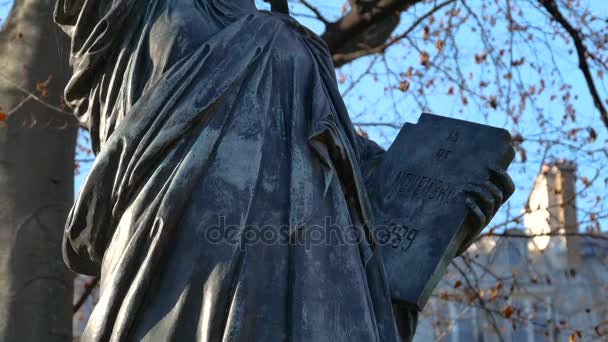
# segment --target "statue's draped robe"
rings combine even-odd
[[[58,0],[54,18],[72,38],[71,62],[75,72],[66,89],[66,97],[81,123],[89,128],[96,159],[69,217],[64,238],[64,258],[75,272],[101,276],[100,298],[85,329],[83,341],[395,341],[399,338],[382,265],[365,233],[372,222],[361,165],[378,153],[378,147],[356,135],[339,94],[330,57],[322,40],[287,16],[256,11],[251,0]],[[318,232],[338,232],[337,238],[318,243]],[[415,324],[415,313],[405,310],[404,323]],[[228,232],[224,240],[217,242],[217,232]],[[405,328],[406,340],[414,332],[411,326]],[[259,240],[261,231],[266,232],[266,242]]]

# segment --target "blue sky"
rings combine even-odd
[[[514,76],[528,84],[536,84],[542,79],[559,81],[553,85],[548,84],[544,95],[535,97],[536,103],[528,103],[517,126],[502,110],[492,110],[472,104],[464,106],[460,97],[447,95],[446,89],[449,82],[437,81],[447,86],[428,89],[424,100],[412,90],[404,93],[385,86],[399,84],[398,71],[404,71],[409,64],[424,72],[418,63],[419,53],[410,46],[397,44],[388,50],[384,60],[374,57],[362,58],[338,70],[338,76],[345,81],[340,86],[342,91],[349,89],[353,81],[364,75],[356,85],[346,93],[345,101],[354,122],[379,122],[394,123],[415,122],[422,110],[505,128],[514,133],[519,133],[526,137],[558,137],[561,131],[588,125],[593,126],[599,135],[595,143],[575,146],[557,146],[546,152],[549,159],[565,158],[577,162],[579,176],[591,179],[599,172],[598,180],[578,201],[579,206],[585,210],[608,212],[608,204],[595,205],[596,197],[607,199],[608,188],[603,180],[608,174],[608,155],[589,155],[587,151],[602,149],[607,145],[607,129],[601,125],[598,114],[592,103],[574,56],[567,53],[570,48],[562,39],[553,39],[548,47],[538,43],[528,44],[521,40],[514,43],[513,53],[539,65],[547,64],[547,70],[541,74],[527,67],[518,68],[520,74]],[[511,216],[518,214],[525,202],[539,168],[539,162],[545,153],[544,148],[532,139],[524,143],[528,160],[524,163],[517,159],[509,170],[519,189],[509,202],[509,208],[503,210],[494,221],[499,222],[508,212]],[[493,76],[493,69],[474,63],[475,55],[482,50],[479,33],[465,27],[454,34],[460,50],[459,57],[464,74],[472,73],[470,85]],[[564,110],[563,102],[550,100],[550,93],[559,94],[560,83],[569,83],[577,97],[572,103],[577,112],[577,122],[559,120]],[[383,146],[388,147],[398,131],[393,128],[364,127],[366,132]],[[318,21],[306,16],[312,14],[293,0],[292,12],[303,23],[317,33],[322,33],[324,26]],[[328,0],[324,1],[313,1],[329,19],[335,19],[340,15],[344,0]],[[425,6],[417,6],[405,14],[395,33],[403,32],[418,17],[427,12]],[[519,1],[522,10],[528,21],[546,25],[546,18],[525,1]],[[602,19],[608,18],[608,1],[581,1]],[[538,123],[534,107],[542,107],[549,118],[547,124],[551,133],[544,132]],[[432,47],[420,38],[423,24],[411,34],[413,43],[432,52]],[[496,45],[507,36],[506,28],[497,25],[491,32]],[[0,0],[0,18],[4,20],[12,2]],[[77,190],[90,165],[83,163],[75,182]],[[603,98],[608,97],[608,91],[604,80],[598,80],[598,87]],[[258,8],[268,8],[267,4],[257,0]],[[605,230],[608,226],[608,218],[600,221]],[[555,60],[556,70],[550,70],[549,64]],[[87,142],[84,135],[79,140],[84,146]],[[490,94],[494,89],[490,87],[486,91]],[[548,48],[554,49],[554,54],[549,53]],[[579,219],[586,214],[580,211]],[[372,73],[364,76],[366,70]],[[88,158],[80,154],[79,158]]]

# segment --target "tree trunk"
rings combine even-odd
[[[31,98],[25,101],[28,90],[51,105],[59,107],[68,73],[68,52],[67,37],[57,29],[52,20],[53,0],[17,0],[0,34],[0,111],[9,114],[0,124],[0,341],[71,341],[73,277],[63,263],[61,255],[61,240],[66,216],[73,200],[74,156],[77,126],[69,114],[52,109]]]

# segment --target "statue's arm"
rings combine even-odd
[[[359,150],[360,155],[361,167],[363,175],[366,178],[370,176],[373,169],[377,166],[385,152],[377,143],[360,135],[357,135],[357,142]]]

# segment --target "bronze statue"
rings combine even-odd
[[[89,129],[96,158],[68,219],[64,241],[64,258],[72,271],[101,276],[100,299],[86,327],[82,341],[387,341],[410,340],[414,333],[417,309],[391,301],[382,263],[366,231],[374,224],[363,176],[384,152],[374,143],[356,134],[340,95],[329,52],[322,39],[283,13],[257,11],[253,0],[57,0],[55,20],[72,38],[71,62],[74,71],[65,96],[81,123]],[[503,185],[497,198],[477,193],[474,212],[480,219],[466,229],[477,233],[513,189]],[[318,234],[329,234],[320,242]]]

